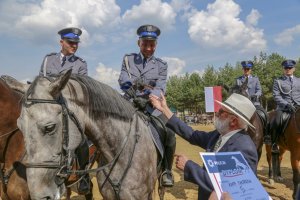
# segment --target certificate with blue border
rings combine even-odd
[[[233,200],[271,200],[271,198],[261,184],[243,156],[240,152],[226,152],[212,153],[200,152],[200,155],[204,162],[206,168],[215,190],[219,200],[222,192],[229,192]]]

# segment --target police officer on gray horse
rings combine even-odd
[[[61,74],[66,72],[67,70],[72,69],[72,74],[87,75],[88,71],[86,61],[79,57],[75,55],[76,52],[79,46],[80,38],[79,36],[83,33],[79,28],[66,28],[59,31],[58,33],[61,37],[60,42],[61,47],[61,51],[57,53],[51,53],[46,55],[43,61],[40,71],[40,76],[48,76]]]
[[[149,94],[155,94],[159,96],[161,93],[165,94],[166,89],[167,69],[168,67],[166,62],[161,59],[154,56],[154,54],[157,44],[157,39],[161,32],[159,28],[153,25],[142,25],[137,30],[137,35],[139,36],[138,45],[140,49],[139,53],[126,54],[123,59],[120,76],[118,80],[121,88],[125,93],[124,97],[129,100],[133,101],[135,106],[153,116],[157,116],[163,119],[161,113],[150,105],[148,99]],[[176,146],[175,133],[170,130],[165,133],[164,139],[165,153],[164,163],[165,163],[161,184],[164,186],[173,186],[174,182],[171,170],[174,157],[175,147]],[[131,90],[135,86],[139,87],[139,85],[143,85],[147,86],[139,90]]]
[[[281,121],[288,121],[290,115],[294,113],[296,109],[300,104],[300,78],[295,77],[294,74],[296,62],[293,60],[286,60],[281,63],[283,70],[283,76],[280,77],[274,80],[273,87],[273,96],[275,101],[277,105],[276,112],[276,116],[275,120],[272,125],[273,134],[275,135],[275,143],[276,139],[281,132],[283,132],[283,125],[286,123]]]
[[[264,126],[264,141],[267,145],[271,143],[271,137],[268,131],[267,130],[267,125],[268,121],[267,116],[268,116],[266,111],[265,110],[261,105],[262,88],[258,77],[253,75],[252,74],[252,69],[254,65],[252,61],[242,61],[241,63],[243,70],[243,75],[237,78],[236,81],[236,85],[240,87],[246,82],[247,82],[247,93],[249,98],[252,102],[256,108],[256,111],[259,115],[263,122]]]
[[[87,63],[81,58],[75,55],[78,48],[82,31],[78,28],[70,27],[72,28],[64,28],[57,33],[60,35],[61,39],[60,38],[61,51],[57,53],[51,53],[46,55],[42,63],[41,68],[39,74],[41,76],[56,76],[62,74],[71,69],[73,74],[83,75],[87,75],[88,72],[87,67]],[[77,156],[80,167],[80,169],[84,169],[88,166],[89,162],[89,148],[87,140],[75,151]],[[88,194],[90,191],[90,182],[91,184],[90,178],[88,173],[81,178],[79,182],[78,191],[79,194]]]

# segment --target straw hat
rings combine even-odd
[[[217,100],[214,100],[218,103],[240,118],[253,128],[255,128],[250,122],[251,117],[252,117],[256,110],[255,106],[253,104],[247,97],[234,93],[232,95],[228,97],[228,98],[225,102],[221,102]]]

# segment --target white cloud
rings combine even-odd
[[[239,5],[232,0],[217,0],[212,4],[208,4],[207,11],[202,11],[194,12],[188,19],[189,28],[188,31],[191,39],[201,46],[212,47],[210,48],[222,47],[228,49],[232,49],[239,50],[242,52],[255,52],[264,50],[266,47],[266,42],[264,38],[263,30],[255,27],[254,26],[259,18],[259,12],[254,10],[251,13],[248,17],[248,24],[240,20],[239,16],[241,9]]]
[[[120,23],[120,7],[116,4],[114,0],[77,0],[75,4],[73,0],[43,0],[38,3],[36,3],[29,1],[24,1],[4,0],[0,5],[0,12],[6,14],[1,14],[0,33],[5,31],[10,34],[23,38],[31,39],[38,42],[41,41],[45,41],[46,37],[48,42],[50,38],[54,38],[55,33],[62,28],[66,27],[73,26],[85,29],[92,39],[94,37],[103,39],[107,30],[114,27]],[[102,37],[96,35],[100,34]]]
[[[296,36],[300,36],[300,25],[297,25],[297,26],[290,28],[282,32],[275,37],[275,43],[279,45],[286,46],[290,45],[294,40],[294,39]]]
[[[120,72],[113,69],[109,67],[106,67],[103,63],[99,63],[96,69],[96,75],[93,76],[93,78],[114,88],[117,89],[119,88],[118,81],[118,77],[119,79]]]
[[[185,61],[178,58],[164,57],[162,59],[167,62],[168,66],[168,76],[181,75],[181,74],[183,70],[186,66],[186,65]]]
[[[247,17],[247,23],[250,25],[255,25],[253,26],[257,25],[258,21],[261,16],[261,14],[257,11],[259,10],[253,9],[252,8],[251,12]]]
[[[122,20],[123,18],[125,24],[151,24],[156,25],[162,29],[167,30],[172,29],[175,22],[176,17],[176,13],[171,6],[167,3],[160,0],[141,0],[141,3],[138,5],[134,5],[131,9],[126,11],[122,17]]]

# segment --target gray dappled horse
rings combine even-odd
[[[37,200],[48,199],[46,200],[60,199],[64,190],[63,179],[71,173],[70,166],[74,152],[81,142],[84,133],[95,144],[100,153],[99,163],[100,167],[96,170],[99,189],[104,199],[152,199],[158,173],[157,168],[157,153],[148,127],[129,102],[121,97],[119,93],[108,86],[85,76],[71,76],[71,69],[66,73],[53,80],[45,77],[37,77],[30,86],[18,82],[8,77],[4,77],[9,85],[13,88],[26,92],[18,125],[24,135],[26,149],[28,154],[27,171],[28,185],[32,199]]]

